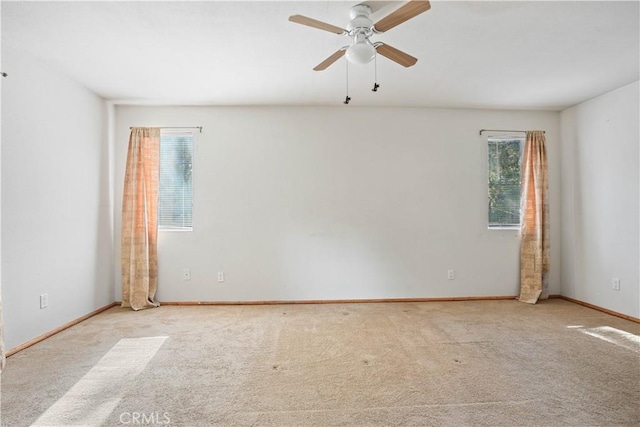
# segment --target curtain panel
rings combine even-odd
[[[519,301],[534,304],[540,299],[548,299],[548,274],[550,265],[549,252],[549,230],[547,157],[545,143],[545,135],[543,131],[528,131],[526,137],[522,166],[521,193],[521,234],[520,257],[520,290]]]
[[[4,329],[3,319],[2,304],[2,300],[0,295],[0,376],[4,369],[6,360],[5,357],[5,350]]]
[[[122,214],[121,254],[122,278],[122,307],[128,307],[137,310],[159,306],[156,297],[158,273],[157,258],[157,212],[159,181],[159,160],[160,128],[131,128],[124,183]]]

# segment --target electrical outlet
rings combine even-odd
[[[217,274],[217,278],[218,282],[224,282],[224,272],[218,272]]]
[[[40,295],[40,309],[43,309],[48,307],[48,294],[45,293],[45,294]]]
[[[454,280],[455,278],[455,271],[453,270],[448,270],[447,275],[448,280]]]
[[[612,281],[612,289],[618,291],[620,290],[620,279],[618,278],[613,278]]]
[[[191,270],[189,269],[183,269],[183,279],[184,281],[188,281],[191,280]]]

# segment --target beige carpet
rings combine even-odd
[[[368,425],[403,426],[640,426],[640,325],[561,300],[551,300],[533,306],[510,301],[247,306],[162,307],[137,313],[116,307],[9,358],[2,380],[2,426],[55,425],[118,425],[227,426],[241,425],[292,426]]]

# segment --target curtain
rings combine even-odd
[[[522,165],[521,196],[521,235],[520,258],[520,292],[519,301],[534,304],[540,299],[548,299],[548,275],[550,263],[549,256],[549,228],[547,160],[545,142],[545,136],[543,131],[529,131],[526,136]]]
[[[123,193],[121,251],[122,279],[122,307],[129,307],[136,310],[160,306],[156,300],[157,282],[157,211],[159,180],[159,154],[160,128],[132,128],[130,135]]]
[[[4,369],[5,363],[5,349],[4,332],[3,317],[2,308],[2,304],[1,295],[0,297],[0,376]]]

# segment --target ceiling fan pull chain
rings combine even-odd
[[[351,98],[349,95],[349,61],[345,61],[346,65],[346,96],[344,101],[342,102],[345,104],[349,104]]]
[[[374,58],[374,85],[372,89],[373,92],[377,92],[380,86],[377,82],[377,51]]]

